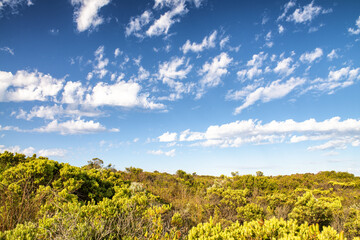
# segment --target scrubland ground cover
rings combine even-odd
[[[253,175],[239,175],[234,171],[231,177],[199,176],[195,173],[190,174],[180,170],[173,174],[154,172],[145,172],[139,168],[130,167],[123,171],[118,171],[110,166],[104,167],[101,159],[95,158],[84,167],[75,167],[65,163],[60,163],[46,158],[5,152],[0,155],[0,239],[227,239],[312,239],[360,239],[360,178],[345,172],[320,172],[316,174],[296,174],[285,176],[264,176],[260,171]]]

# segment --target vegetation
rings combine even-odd
[[[167,173],[145,172],[141,169],[132,167],[128,168],[124,171],[117,171],[110,165],[104,168],[102,159],[95,158],[81,168],[39,157],[5,152],[0,154],[0,239],[190,239],[306,239],[311,240],[354,239],[360,240],[360,178],[348,173],[340,172],[321,172],[317,174],[297,174],[286,176],[265,176],[259,171],[254,175],[240,176],[237,172],[233,172],[231,177],[200,176],[195,173],[191,174],[179,170],[173,175]]]

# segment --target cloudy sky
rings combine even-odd
[[[267,175],[313,172],[324,170],[349,171],[360,176],[360,0],[278,0],[274,1],[194,0],[0,0],[0,151],[6,150],[40,155],[81,167],[94,157],[102,158],[106,164],[113,163],[117,169],[133,166],[149,171],[164,171],[172,173],[179,169],[200,174],[227,175],[234,171],[253,174],[260,169]]]

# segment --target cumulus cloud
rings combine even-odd
[[[314,6],[314,2],[312,0],[312,2],[302,8],[299,8],[295,10],[292,14],[287,17],[287,21],[293,21],[296,23],[304,23],[312,21],[315,17],[322,13],[327,13],[328,11],[329,10],[324,10],[319,6]]]
[[[203,76],[201,80],[199,81],[200,87],[199,92],[198,92],[196,97],[197,99],[201,98],[205,91],[205,88],[214,87],[220,84],[221,82],[221,77],[222,77],[228,73],[228,72],[227,68],[233,59],[229,57],[227,53],[223,52],[221,54],[213,58],[213,59],[211,63],[207,62],[202,66],[202,68],[199,72],[199,74]]]
[[[58,117],[63,117],[61,116],[70,117],[83,117],[81,116],[89,117],[93,117],[98,116],[103,113],[94,109],[81,109],[75,108],[70,105],[65,108],[61,105],[54,104],[56,105],[52,106],[35,106],[28,112],[27,112],[22,109],[20,109],[16,116],[16,118],[30,120],[34,118],[40,118],[52,120],[56,119]]]
[[[86,121],[81,119],[77,120],[71,120],[63,122],[58,122],[58,120],[54,120],[45,126],[32,130],[35,132],[50,133],[54,132],[58,132],[62,135],[82,134],[86,134],[100,132],[106,131],[106,128],[98,122],[95,122],[91,120],[90,121]],[[118,131],[115,129],[111,130],[109,131]]]
[[[55,99],[60,90],[63,88],[64,79],[58,79],[54,78],[48,74],[44,74],[37,71],[33,72],[29,72],[24,70],[20,70],[14,75],[10,72],[0,71],[0,101],[6,102],[11,101],[36,101],[34,100],[42,101],[46,101],[50,99]]]
[[[180,79],[185,79],[192,68],[192,65],[189,64],[189,61],[186,61],[184,57],[180,58],[176,57],[169,60],[171,61],[161,63],[159,66],[158,78],[162,80],[163,83],[168,85],[174,92],[168,100],[172,100],[179,99],[183,93],[189,93],[195,84],[191,83],[185,83],[175,80]]]
[[[293,62],[293,59],[290,57],[283,59],[279,61],[278,61],[277,65],[274,69],[274,72],[280,74],[287,76],[291,74],[295,70],[296,66],[295,65],[291,65],[291,62]]]
[[[148,151],[149,154],[156,155],[164,155],[170,157],[174,157],[175,155],[175,151],[177,150],[173,149],[172,150],[165,152],[167,151],[158,150],[154,150]]]
[[[357,35],[360,34],[360,17],[359,15],[358,20],[357,18],[355,25],[356,23],[356,28],[350,28],[349,27],[348,32],[353,35]]]
[[[127,36],[131,36],[129,35],[133,34],[138,37],[142,37],[142,35],[140,32],[143,27],[148,24],[149,24],[153,16],[152,17],[152,12],[148,10],[146,10],[142,15],[135,17],[133,17],[131,18],[129,23],[126,28],[125,35]]]
[[[186,9],[185,1],[177,1],[177,5],[175,6],[170,10],[166,12],[157,19],[154,22],[148,29],[145,34],[150,37],[162,35],[168,33],[169,29],[174,23],[180,21],[176,17],[186,14],[188,11],[187,7]]]
[[[94,53],[95,58],[93,67],[94,67],[93,71],[88,74],[87,79],[87,80],[91,80],[94,75],[95,75],[100,79],[104,78],[108,72],[108,71],[106,68],[109,62],[109,59],[104,57],[104,46],[99,46],[97,50]],[[119,52],[115,51],[115,56],[117,52],[119,55]]]
[[[23,149],[19,146],[11,146],[7,147],[4,145],[0,145],[0,152],[8,151],[9,152],[25,154],[25,155],[30,156],[34,154],[35,152],[35,148],[31,147],[30,147]]]
[[[102,7],[107,6],[110,2],[110,0],[71,0],[71,4],[76,7],[74,14],[74,19],[77,25],[77,30],[80,32],[86,31],[86,30],[95,28],[99,25],[103,23],[103,18],[98,15],[98,13]]]
[[[211,35],[205,37],[201,43],[194,43],[196,42],[191,43],[190,40],[187,40],[185,44],[183,45],[181,49],[183,52],[185,54],[190,51],[196,52],[201,52],[206,49],[213,48],[215,47],[215,42],[217,34],[217,33],[216,29]],[[222,42],[222,45],[224,45],[224,42]]]
[[[177,133],[173,133],[167,132],[158,137],[159,141],[162,142],[171,142],[176,141],[177,137]]]
[[[300,61],[305,62],[311,63],[317,59],[321,57],[322,57],[323,53],[322,49],[320,48],[316,48],[315,50],[311,52],[307,52],[301,55],[300,57]]]
[[[86,91],[86,88],[83,87],[81,82],[79,81],[76,82],[68,81],[65,86],[63,90],[62,97],[62,101],[63,103],[72,104],[81,104],[83,101],[83,97]]]
[[[68,150],[58,148],[54,149],[43,149],[36,151],[34,147],[30,147],[22,149],[20,146],[11,146],[7,147],[3,145],[0,145],[0,152],[9,151],[9,152],[20,153],[30,156],[36,153],[40,156],[47,157],[63,157],[66,155],[67,151]]]
[[[163,104],[156,103],[149,101],[147,93],[141,94],[141,87],[138,83],[121,81],[114,84],[109,84],[102,82],[97,83],[95,87],[86,96],[84,103],[85,104],[93,106],[104,106],[104,105],[125,107],[129,108],[134,107],[139,107],[149,109],[159,109],[164,108]]]
[[[305,79],[301,78],[291,78],[282,84],[281,80],[277,80],[273,82],[269,85],[265,87],[260,87],[255,90],[249,94],[247,96],[243,104],[235,109],[234,114],[239,114],[244,109],[252,105],[256,102],[260,100],[263,102],[268,102],[275,99],[281,98],[287,95],[296,88],[296,87],[305,83]]]
[[[49,157],[63,157],[67,154],[67,150],[63,149],[56,148],[54,149],[42,149],[38,151],[38,153],[40,156]]]
[[[250,59],[247,63],[247,69],[244,69],[237,72],[238,79],[242,81],[247,80],[245,79],[250,79],[250,80],[262,74],[263,72],[264,71],[260,68],[263,66],[263,62],[267,59],[268,55],[269,54],[264,54],[264,52],[259,52],[261,53],[255,54],[253,55],[251,61]]]
[[[344,88],[353,85],[356,81],[360,80],[360,68],[356,68],[344,67],[338,70],[331,70],[328,75],[328,77],[324,79],[322,78],[318,78],[314,80],[313,79],[311,86],[305,91],[314,90],[315,90],[327,92],[330,94],[334,93],[335,90],[340,88]]]
[[[252,119],[233,122],[221,125],[215,125],[209,126],[205,132],[193,132],[188,129],[182,132],[178,141],[185,142],[190,142],[191,146],[218,147],[239,147],[246,144],[264,144],[285,143],[292,144],[305,141],[309,142],[328,141],[323,144],[314,146],[308,148],[309,151],[319,150],[344,149],[348,145],[355,147],[360,146],[360,120],[353,119],[349,119],[341,121],[340,117],[335,117],[322,121],[317,121],[314,119],[309,119],[302,122],[297,122],[291,119],[283,121],[273,121],[266,123]]]
[[[68,81],[65,86],[62,96],[62,101],[63,103],[87,106],[95,107],[104,106],[115,106],[129,108],[138,107],[148,109],[163,109],[165,106],[159,103],[156,103],[149,99],[149,93],[141,93],[141,86],[139,83],[130,81],[128,82],[120,80],[113,84],[109,84],[104,82],[99,82],[92,88],[85,88],[81,82],[76,82]]]

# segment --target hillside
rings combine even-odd
[[[180,170],[173,174],[154,172],[145,172],[141,169],[130,167],[123,171],[118,171],[110,166],[104,167],[101,159],[92,159],[87,166],[77,167],[36,156],[28,157],[22,154],[6,152],[0,154],[0,239],[360,239],[360,178],[345,172],[320,172],[316,174],[297,174],[285,176],[264,176],[260,171],[253,175],[239,175],[234,171],[231,177],[200,176],[195,173],[190,174]]]

